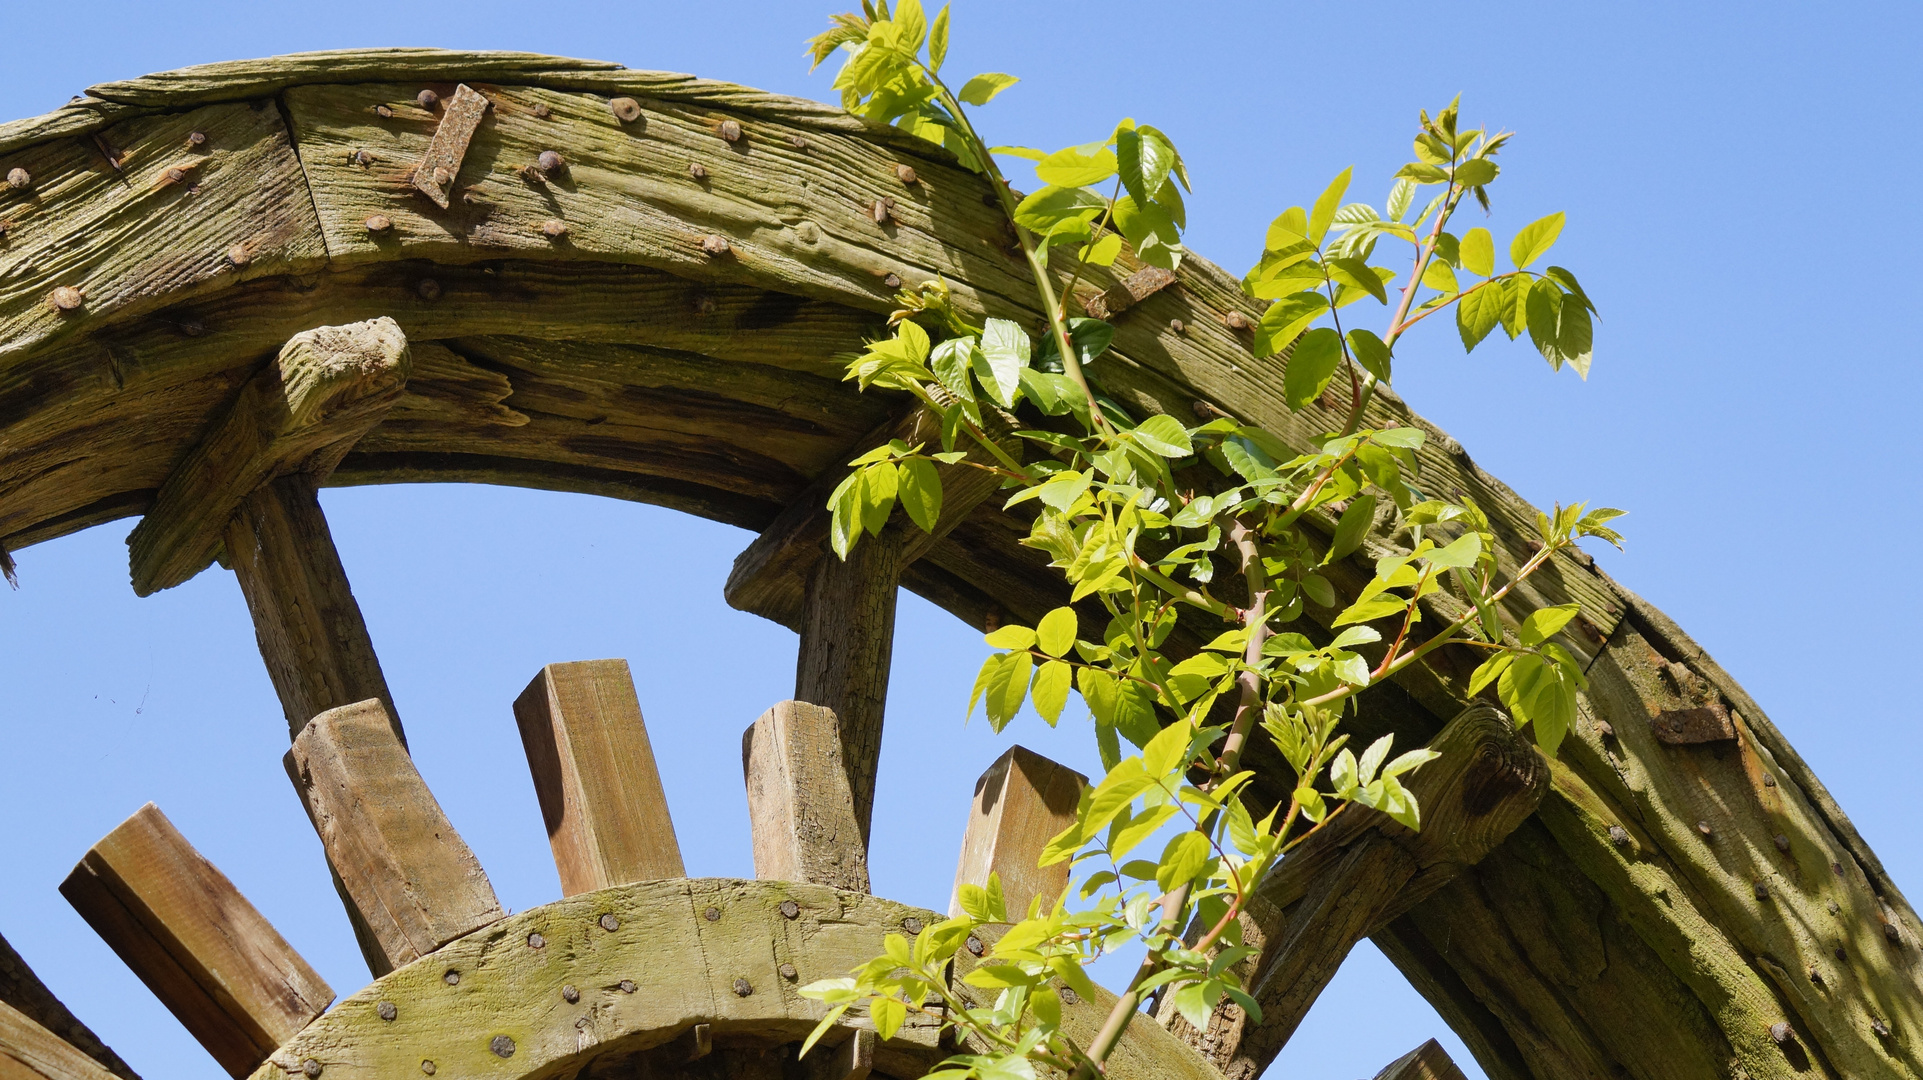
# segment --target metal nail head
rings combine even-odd
[[[236,244],[229,247],[225,252],[225,256],[230,263],[237,268],[246,266],[252,261],[252,257],[244,244]]]
[[[379,1018],[386,1022],[393,1022],[397,1017],[397,1008],[392,1001],[380,1001],[376,1007],[376,1012]]]
[[[972,955],[978,957],[982,956],[985,951],[985,947],[982,941],[977,936],[971,935],[966,939],[965,945],[966,949]]]
[[[912,935],[921,933],[923,928],[923,924],[919,918],[912,916],[902,919],[901,925],[903,930]]]
[[[20,191],[28,189],[32,184],[31,176],[27,170],[16,166],[8,172],[6,177],[8,186],[13,190]]]
[[[384,104],[374,106],[374,110],[377,116],[384,118],[391,118],[393,115],[392,109]],[[432,1073],[431,1065],[431,1061],[424,1064],[424,1071]]]
[[[1772,1040],[1779,1044],[1788,1043],[1791,1033],[1791,1029],[1789,1023],[1780,1021],[1770,1026],[1769,1033]]]
[[[1708,821],[1698,821],[1695,826],[1698,832],[1707,839],[1714,836],[1714,830]]]
[[[461,975],[458,970],[450,969],[444,973],[443,980],[446,985],[453,986],[458,985],[461,979]]]
[[[897,164],[894,170],[898,179],[905,185],[913,185],[918,184],[919,180],[918,174],[914,168],[905,164]]]
[[[1766,901],[1770,899],[1770,894],[1766,883],[1759,881],[1754,883],[1754,894],[1757,900],[1762,901]]]
[[[869,209],[869,216],[878,225],[887,225],[891,221],[892,207],[890,200],[883,198],[877,198],[872,203]]]
[[[538,119],[545,119],[551,116],[551,109],[543,103],[536,103],[530,110],[531,114]]]
[[[542,233],[551,240],[558,240],[564,238],[568,232],[568,225],[558,219],[548,219],[542,223],[540,228]]]
[[[437,1070],[435,1063],[430,1059],[423,1059],[420,1067],[423,1074],[433,1076]]]
[[[84,296],[80,289],[70,286],[58,286],[49,293],[49,302],[54,309],[64,312],[73,311],[81,307],[84,301]]]
[[[640,117],[641,109],[637,101],[629,97],[617,97],[609,101],[609,109],[617,119],[624,123],[632,122]]]
[[[316,1080],[323,1074],[323,1067],[321,1062],[313,1058],[308,1058],[302,1061],[301,1072],[311,1080]]]
[[[783,917],[791,920],[797,918],[800,912],[800,908],[797,902],[790,900],[785,900],[779,906],[779,910]]]
[[[897,289],[901,287],[902,283],[902,279],[897,274],[891,273],[884,277],[883,284],[890,289]]]
[[[739,123],[732,119],[725,119],[719,124],[717,133],[724,140],[731,143],[736,142],[742,137],[742,129]]]
[[[1788,853],[1792,847],[1789,838],[1783,834],[1776,834],[1773,838],[1774,844],[1779,851],[1783,853]]]
[[[529,933],[527,940],[528,947],[539,949],[545,948],[547,942],[544,936],[540,932]]]
[[[809,144],[806,139],[798,135],[790,135],[787,140],[790,146],[796,150],[805,151],[809,148]]]
[[[598,922],[602,929],[606,931],[611,932],[618,930],[620,926],[620,922],[616,916],[611,913],[601,915]]]
[[[516,1045],[513,1039],[507,1035],[503,1034],[494,1036],[490,1041],[489,1046],[490,1050],[497,1056],[504,1059],[512,1057],[516,1049]]]
[[[568,1003],[572,1004],[577,1003],[580,999],[580,990],[572,984],[563,986],[561,993],[564,1000]]]
[[[1627,847],[1631,841],[1630,835],[1625,828],[1620,825],[1611,825],[1608,830],[1608,834],[1612,843],[1619,847]]]
[[[784,963],[778,966],[778,973],[786,980],[793,981],[798,978],[798,972],[795,966],[790,963]]]
[[[709,235],[703,239],[701,246],[705,254],[714,257],[725,256],[731,252],[731,247],[727,240],[717,235]]]
[[[207,142],[207,137],[203,131],[194,131],[188,136],[187,143],[189,146],[198,147],[203,145]]]
[[[745,998],[753,993],[753,988],[749,980],[744,977],[739,977],[733,981],[732,987],[733,991],[737,996]]]
[[[706,921],[713,922],[718,922],[721,918],[722,914],[719,908],[715,906],[709,906],[703,913]]]
[[[1180,319],[1171,319],[1169,325],[1170,330],[1178,335],[1186,333],[1186,324]]]
[[[422,108],[431,110],[435,108],[440,100],[439,95],[431,89],[423,89],[417,94],[416,101]]]
[[[698,162],[691,162],[688,167],[688,171],[691,178],[697,181],[701,181],[706,179],[708,175],[707,169]]]
[[[392,228],[392,220],[385,215],[375,214],[365,219],[364,224],[367,231],[371,233],[384,233]]]
[[[438,300],[442,294],[442,288],[436,279],[424,278],[417,283],[416,290],[417,294],[423,299],[429,301]]]
[[[1245,314],[1239,311],[1232,310],[1223,315],[1223,322],[1229,329],[1237,331],[1245,331],[1251,329],[1253,324]]]
[[[559,152],[552,150],[545,150],[540,153],[537,160],[542,171],[550,174],[554,174],[565,170],[567,166],[566,160]]]
[[[637,988],[636,984],[631,980],[623,979],[618,985],[619,989],[626,994],[632,994],[636,992]]]

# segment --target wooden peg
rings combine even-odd
[[[1378,1073],[1374,1080],[1465,1080],[1463,1073],[1437,1041],[1431,1038],[1414,1050],[1395,1061]]]
[[[808,882],[861,892],[870,891],[867,857],[843,765],[840,735],[834,711],[801,701],[785,701],[772,708],[747,729],[743,737],[743,757],[752,831],[755,870],[757,879]]]
[[[290,772],[349,902],[380,949],[369,964],[397,968],[505,915],[479,862],[452,826],[399,741],[379,699],[372,699],[319,714],[301,733],[290,752]]]
[[[116,1080],[115,1076],[90,1057],[7,1004],[0,1002],[0,1080]]]
[[[822,1047],[809,1056],[815,1060],[809,1063],[809,1080],[866,1080],[873,1068],[878,1037],[874,1030],[866,1028],[854,1028],[847,1039],[832,1049]]]
[[[554,664],[544,667],[513,705],[565,896],[638,881],[684,877],[685,870],[627,661],[616,659]]]
[[[1081,792],[1088,778],[1028,749],[1016,745],[996,760],[977,781],[970,818],[964,837],[949,910],[950,916],[961,916],[960,892],[963,885],[986,886],[991,872],[999,877],[1008,915],[1018,919],[1027,911],[1032,898],[1040,896],[1045,911],[1069,884],[1070,865],[1064,861],[1048,867],[1039,866],[1040,857],[1050,840],[1075,821]]]
[[[198,853],[151,802],[92,847],[61,886],[62,894],[232,1077],[246,1077],[277,1048],[324,1011],[335,995],[326,983],[212,864]]]

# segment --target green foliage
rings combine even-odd
[[[1505,565],[1487,517],[1466,495],[1447,502],[1425,490],[1421,428],[1361,426],[1376,388],[1389,383],[1403,333],[1451,305],[1466,350],[1500,326],[1511,339],[1526,333],[1553,368],[1589,369],[1594,307],[1569,270],[1540,264],[1564,228],[1560,212],[1521,227],[1508,243],[1513,268],[1497,273],[1495,236],[1488,228],[1448,229],[1463,197],[1486,210],[1507,134],[1459,127],[1457,104],[1419,118],[1413,160],[1398,171],[1382,207],[1346,201],[1354,175],[1344,169],[1310,202],[1277,215],[1243,289],[1268,305],[1253,335],[1258,360],[1278,368],[1287,406],[1342,405],[1347,422],[1303,450],[1252,424],[1135,415],[1102,393],[1099,374],[1115,328],[1067,310],[1080,273],[1124,256],[1173,270],[1181,261],[1188,172],[1166,133],[1125,119],[1103,138],[1051,151],[985,145],[967,113],[1016,83],[1011,75],[979,74],[953,93],[938,74],[948,46],[948,8],[929,21],[916,1],[872,2],[813,41],[814,59],[847,53],[835,83],[850,110],[940,143],[986,177],[1022,241],[1048,328],[1037,340],[1020,321],[960,313],[942,281],[901,292],[892,332],[848,360],[847,379],[913,394],[941,418],[941,449],[895,441],[860,456],[830,499],[836,552],[884,531],[899,503],[909,528],[938,529],[943,469],[985,469],[999,479],[1006,506],[1033,520],[1026,540],[1064,579],[1071,599],[1036,622],[993,629],[969,704],[999,732],[1029,703],[1052,726],[1081,698],[1107,774],[1083,796],[1074,823],[1049,843],[1043,863],[1070,863],[1075,885],[1048,910],[1007,911],[998,880],[961,889],[962,915],[902,939],[848,978],[821,980],[801,992],[829,1004],[825,1025],[862,1003],[886,1038],[914,1011],[965,1033],[982,1052],[949,1058],[936,1077],[1033,1078],[1042,1067],[1093,1080],[1114,1044],[1081,1045],[1062,1031],[1058,984],[1088,993],[1084,965],[1127,943],[1142,942],[1151,958],[1116,1007],[1123,1024],[1151,991],[1201,1027],[1224,998],[1260,1016],[1234,970],[1245,955],[1236,918],[1265,872],[1315,825],[1359,805],[1419,829],[1422,811],[1405,778],[1436,754],[1420,748],[1393,757],[1391,736],[1356,753],[1340,729],[1359,694],[1452,642],[1487,653],[1467,690],[1492,693],[1550,755],[1570,726],[1585,679],[1573,654],[1555,640],[1580,613],[1574,604],[1512,615],[1516,586],[1584,536],[1618,544],[1613,510],[1562,507],[1538,520],[1539,548],[1522,567]],[[1268,737],[1296,775],[1285,805],[1252,805],[1240,756],[1249,737]],[[1004,927],[990,954],[962,980],[994,1001],[980,1008],[950,988],[944,970],[970,933]],[[1000,175],[995,155],[1032,159],[1043,187],[1016,202]],[[1368,557],[1375,572],[1356,593],[1338,596],[1331,564]],[[1344,311],[1366,300],[1387,310],[1380,332],[1344,323]],[[1044,255],[1068,247],[1078,269],[1063,288]],[[1406,243],[1406,273],[1371,261]],[[990,428],[1014,430],[1019,450],[989,437]]]

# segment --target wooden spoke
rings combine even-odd
[[[50,991],[4,937],[0,937],[0,1003],[8,1006],[87,1054],[109,1071],[126,1080],[138,1080],[137,1075],[116,1053],[109,1048]]]
[[[1437,1041],[1430,1039],[1383,1069],[1373,1080],[1465,1080],[1463,1073]]]
[[[0,1001],[0,1080],[112,1080],[116,1076],[87,1054],[55,1035],[23,1013]]]
[[[1198,1031],[1175,1014],[1172,1001],[1165,1000],[1158,1014],[1166,1025],[1206,1053],[1231,1080],[1247,1080],[1260,1074],[1285,1044],[1356,942],[1383,928],[1493,850],[1534,812],[1549,787],[1549,765],[1501,712],[1483,705],[1461,712],[1429,745],[1443,755],[1409,775],[1408,784],[1422,808],[1423,829],[1414,832],[1377,812],[1352,806],[1311,836],[1265,877],[1243,919],[1244,942],[1262,949],[1257,959],[1239,968],[1263,1012],[1259,1025],[1230,1002],[1218,1007],[1206,1031]]]
[[[1065,861],[1044,868],[1038,865],[1048,842],[1075,821],[1080,795],[1088,778],[1018,745],[997,759],[977,781],[970,818],[963,840],[949,911],[951,917],[963,915],[959,894],[963,885],[987,886],[990,873],[998,875],[1007,912],[1015,919],[1027,911],[1032,898],[1040,897],[1045,911],[1069,884],[1070,865]]]
[[[756,879],[818,883],[864,893],[870,888],[866,846],[855,818],[835,715],[830,709],[800,701],[784,701],[768,711],[743,733],[743,758],[752,831]]]
[[[270,364],[244,385],[235,401],[161,487],[152,508],[128,537],[131,573],[136,593],[143,596],[184,582],[212,563],[227,524],[245,497],[274,477],[298,471],[324,477],[359,438],[376,424],[401,393],[410,367],[406,338],[392,319],[383,318],[344,326],[322,327],[293,336]]]
[[[513,705],[565,896],[570,896],[635,881],[684,877],[685,870],[627,662],[619,659],[555,664],[544,667]]]
[[[67,900],[231,1075],[244,1078],[278,1047],[324,1011],[335,995],[328,985],[212,864],[199,854],[151,802],[91,848],[60,888]]]
[[[505,915],[479,862],[451,825],[396,736],[382,702],[374,698],[317,715],[296,740],[287,761],[348,902],[375,946],[367,957],[377,976],[411,961]]]
[[[831,708],[840,721],[843,754],[864,843],[868,839],[891,655],[897,589],[904,569],[925,554],[997,488],[998,476],[982,467],[996,463],[992,453],[965,441],[957,446],[970,454],[966,463],[938,466],[943,486],[943,507],[933,533],[914,527],[900,511],[882,535],[862,538],[844,562],[829,549],[831,516],[827,509],[828,497],[849,471],[844,465],[824,471],[737,559],[724,590],[729,604],[787,625],[801,634],[795,697]],[[870,433],[841,457],[844,462],[892,439],[939,449],[940,418],[918,403]],[[1012,448],[1012,422],[991,413],[991,432]]]

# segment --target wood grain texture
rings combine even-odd
[[[0,1080],[108,1080],[117,1074],[108,1071],[90,1056],[52,1033],[25,1014],[0,1000]]]
[[[281,1044],[322,1013],[335,997],[328,985],[211,863],[196,851],[151,802],[92,847],[61,886],[62,894],[231,1076],[245,1077]]]
[[[818,560],[810,572],[801,620],[796,679],[796,697],[830,710],[839,725],[841,757],[863,848],[870,833],[876,777],[878,772],[903,550],[903,534],[892,529],[857,544],[845,559],[830,556]]]
[[[1437,1041],[1430,1039],[1386,1067],[1376,1075],[1375,1080],[1465,1080],[1461,1071]]]
[[[304,804],[347,896],[379,945],[388,969],[400,967],[471,931],[500,919],[504,913],[478,861],[447,819],[398,739],[378,698],[321,713],[296,737],[290,758]]]
[[[685,869],[627,662],[620,659],[551,664],[541,670],[513,705],[564,893],[570,896],[632,882],[685,876]]]
[[[71,1012],[45,985],[4,937],[0,937],[0,1002],[89,1056],[110,1072],[124,1080],[139,1080],[139,1076],[86,1025],[78,1020]]]
[[[152,508],[127,538],[135,594],[142,596],[183,583],[210,564],[241,501],[258,487],[280,475],[297,471],[323,478],[360,437],[377,424],[398,397],[411,369],[407,340],[394,320],[382,318],[360,323],[316,328],[292,336],[273,362],[246,383],[231,406],[161,486]]]
[[[1043,910],[1049,909],[1069,883],[1070,867],[1066,861],[1045,868],[1038,864],[1050,840],[1075,822],[1081,792],[1088,782],[1085,776],[1018,745],[1000,756],[978,780],[962,844],[949,910],[950,917],[961,917],[960,890],[963,885],[987,886],[990,873],[998,876],[1007,912],[1016,919],[1028,910],[1032,899],[1040,898]]]
[[[459,73],[462,77],[497,78],[520,74],[621,69],[621,65],[612,62],[572,59],[509,51],[462,51],[402,47],[301,52],[264,59],[208,63],[142,77],[99,84],[86,91],[90,97],[127,104],[175,108],[191,102],[257,99],[304,82],[366,82],[398,77],[430,79]]]
[[[809,882],[859,892],[870,889],[866,841],[853,807],[838,720],[831,709],[801,701],[785,701],[773,707],[743,733],[743,754],[756,878],[762,880]]]
[[[380,664],[318,500],[315,478],[297,473],[265,484],[245,497],[227,527],[223,544],[248,606],[260,651],[283,707],[291,737],[298,737],[315,715],[369,698],[380,700],[396,740],[405,741]]]

